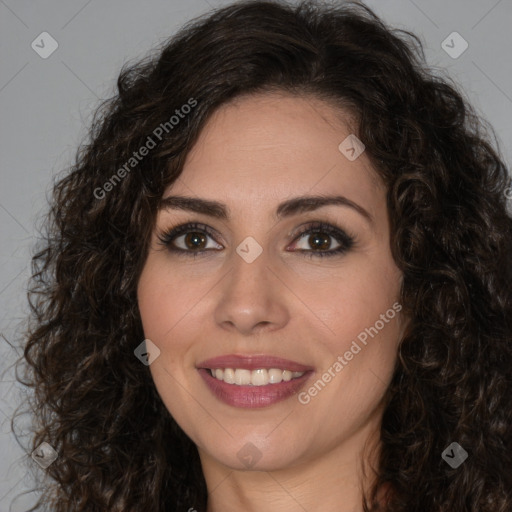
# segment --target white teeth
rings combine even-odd
[[[282,380],[282,374],[283,374],[282,370],[276,369],[270,369],[269,371],[268,369],[269,383],[275,384],[273,383],[280,383]]]
[[[306,372],[293,372],[288,370],[274,369],[257,369],[253,370],[225,368],[227,369],[210,369],[212,376],[229,384],[242,385],[262,386],[270,384],[277,384],[283,381],[287,382],[291,380],[302,376]]]
[[[230,368],[226,368],[223,373],[224,373],[223,378],[224,382],[228,383],[229,384],[234,384],[235,382],[235,374],[234,370]],[[214,375],[218,378],[216,371]],[[220,380],[222,380],[223,379],[218,379]]]
[[[258,370],[253,370],[251,373],[251,384],[254,386],[259,386],[268,384],[268,373],[266,370],[262,369],[256,369]]]
[[[282,376],[283,374],[283,380],[286,381],[290,381],[292,378],[292,372],[287,370],[284,370]]]
[[[251,371],[246,369],[236,369],[235,372],[235,381],[234,383],[238,385],[247,385],[251,384]]]

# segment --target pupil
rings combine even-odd
[[[312,234],[309,239],[312,246],[318,249],[325,250],[329,249],[330,243],[328,236],[322,236],[319,234]],[[204,243],[205,236],[200,233],[192,232],[187,234],[185,238],[185,242],[188,248],[196,248],[200,247],[200,245]]]
[[[188,248],[197,248],[200,246],[196,243],[200,243],[198,244],[204,243],[205,236],[200,233],[194,232],[192,232],[187,234],[185,238],[185,242]]]
[[[314,246],[319,249],[324,250],[328,249],[330,245],[330,242],[327,236],[323,236],[323,237],[319,234],[315,234],[310,236],[310,243]],[[322,242],[323,239],[323,244]]]

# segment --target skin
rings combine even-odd
[[[255,510],[361,511],[361,460],[375,464],[383,405],[382,400],[392,375],[404,323],[400,313],[390,320],[307,405],[293,397],[263,408],[243,409],[222,403],[211,393],[195,367],[201,360],[225,354],[268,354],[310,365],[316,370],[301,390],[308,390],[366,328],[370,327],[398,301],[402,275],[394,263],[389,244],[390,235],[384,187],[364,153],[351,163],[337,147],[352,132],[349,115],[316,98],[269,93],[242,97],[216,110],[187,158],[181,177],[163,194],[206,198],[224,203],[232,213],[228,221],[181,210],[160,210],[138,289],[139,306],[145,334],[162,352],[149,367],[157,390],[170,413],[197,446],[209,492],[208,511]],[[170,253],[157,237],[171,227],[188,222],[200,222],[212,227],[220,236],[206,239],[204,246],[213,249],[197,258]],[[356,245],[344,254],[329,257],[305,257],[319,248],[308,242],[309,235],[291,236],[296,228],[318,220],[339,227],[356,238]],[[297,195],[343,195],[369,212],[372,223],[351,207],[332,205],[277,221],[273,216],[278,204]],[[264,250],[252,263],[245,262],[235,250],[248,235],[254,238]],[[236,454],[247,442],[256,446],[262,458],[249,470]],[[325,235],[333,250],[340,241]],[[373,476],[367,468],[366,489]],[[174,242],[185,248],[183,235]]]

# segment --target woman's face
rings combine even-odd
[[[169,412],[198,447],[203,463],[220,463],[232,469],[271,470],[289,468],[338,453],[358,455],[367,437],[378,430],[382,411],[382,399],[391,378],[402,328],[399,299],[401,277],[390,252],[385,189],[366,156],[350,139],[338,147],[352,132],[329,105],[317,99],[270,94],[241,98],[219,109],[207,124],[186,161],[182,175],[164,194],[164,198],[179,196],[194,199],[188,205],[171,200],[158,213],[149,253],[139,282],[138,299],[145,334],[161,351],[150,367],[155,386]],[[170,228],[189,223],[199,223],[172,237],[166,235]],[[337,202],[307,200],[309,196],[326,199],[340,197]],[[200,201],[217,203],[208,208]]]

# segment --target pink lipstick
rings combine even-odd
[[[199,373],[212,393],[221,401],[231,406],[245,408],[256,408],[265,407],[286,399],[297,393],[313,373],[313,367],[278,357],[263,355],[225,355],[203,361],[197,365]]]

